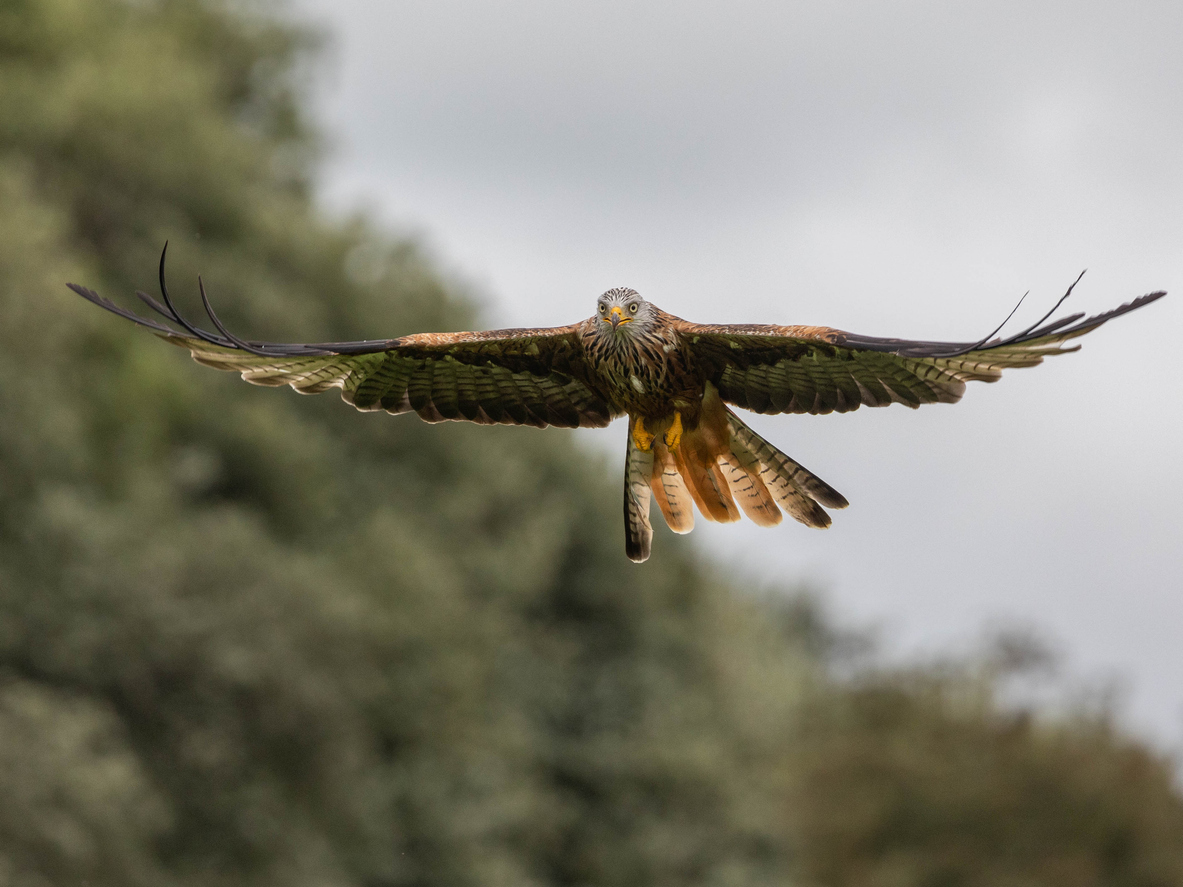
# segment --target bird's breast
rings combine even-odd
[[[590,367],[616,407],[627,412],[648,417],[662,417],[682,408],[679,404],[701,398],[700,384],[686,363],[676,341],[661,336],[648,340],[612,342],[600,340],[587,343],[586,350]]]

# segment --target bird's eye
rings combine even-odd
[[[600,314],[601,313],[605,313],[607,309],[607,308],[606,304],[602,303],[598,306]]]
[[[638,308],[638,303],[632,303],[629,307],[630,313],[636,314]]]

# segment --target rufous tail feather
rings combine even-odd
[[[726,522],[738,520],[741,512],[760,526],[774,526],[782,521],[782,510],[801,523],[818,528],[828,527],[832,521],[824,508],[845,508],[849,502],[835,489],[761,437],[728,408],[683,434],[678,446],[671,450],[658,434],[647,452],[639,449],[629,434],[624,496],[627,555],[638,563],[648,558],[653,534],[648,511],[654,499],[670,528],[677,533],[688,533],[694,526],[693,503],[707,520]]]
[[[653,469],[650,481],[654,499],[657,503],[669,527],[673,532],[681,534],[689,533],[694,527],[694,500],[677,466],[675,458],[662,440],[653,446],[654,456]]]
[[[680,444],[673,452],[676,465],[689,491],[700,511],[706,519],[718,522],[732,522],[739,519],[740,513],[733,498],[727,478],[717,460],[719,455],[724,452],[725,442],[720,446],[709,433],[704,421],[698,428],[683,434]]]
[[[832,520],[822,507],[843,508],[848,505],[847,500],[832,487],[765,440],[728,409],[727,416],[731,448],[743,468],[750,473],[755,471],[781,507],[798,521],[812,527],[828,527]]]
[[[760,466],[753,461],[745,465],[733,446],[731,452],[718,457],[717,461],[725,474],[734,499],[747,517],[760,526],[775,526],[781,522],[783,516],[760,474]]]

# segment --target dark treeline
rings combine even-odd
[[[343,339],[470,326],[478,321],[412,244],[393,240],[362,220],[342,224],[320,217],[308,199],[318,146],[300,94],[318,40],[247,3],[211,0],[5,0],[0,6],[0,885],[114,887],[492,885],[1177,885],[1183,883],[1183,805],[1166,762],[1095,717],[1017,713],[1000,705],[983,671],[831,674],[828,630],[799,599],[737,590],[677,539],[662,537],[658,555],[639,568],[621,556],[619,471],[576,448],[567,432],[467,427],[357,414],[335,399],[263,390],[196,366],[180,352],[82,302],[63,283],[79,280],[114,296],[150,288],[161,243],[172,240],[172,281],[191,309],[199,269],[232,327],[266,339]]]

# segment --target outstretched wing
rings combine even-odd
[[[996,382],[1005,368],[1035,366],[1046,357],[1077,350],[1079,346],[1063,347],[1066,342],[1089,332],[1107,321],[1157,300],[1165,292],[1150,293],[1105,313],[1086,318],[1081,312],[1047,323],[1049,317],[1071,293],[1072,289],[1034,326],[1006,339],[992,338],[998,331],[974,343],[932,342],[862,336],[823,327],[789,327],[754,325],[702,326],[679,321],[677,328],[707,379],[716,386],[725,402],[760,413],[825,413],[851,411],[862,405],[884,406],[896,401],[915,408],[925,403],[955,403],[963,396],[966,381]]]
[[[144,293],[136,294],[164,318],[184,330],[132,313],[85,287],[69,284],[70,289],[97,305],[152,330],[171,343],[188,349],[197,362],[219,369],[237,372],[249,383],[270,386],[289,385],[299,393],[312,394],[340,387],[343,399],[360,410],[382,410],[396,414],[414,411],[427,422],[454,420],[490,424],[574,427],[603,427],[616,416],[607,399],[588,382],[577,326],[413,335],[394,339],[336,343],[294,344],[247,342],[229,333],[212,310],[202,285],[201,296],[217,334],[193,326],[176,311],[164,286],[162,254],[161,285],[164,305]]]

